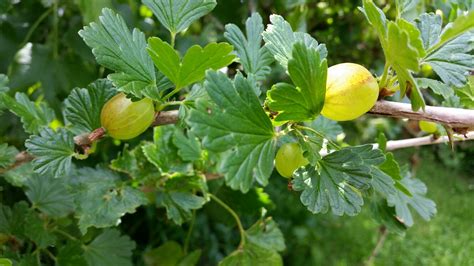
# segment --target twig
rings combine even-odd
[[[387,142],[386,150],[391,151],[404,148],[420,146],[436,144],[445,143],[449,142],[449,136],[442,136],[438,138],[435,138],[431,135],[429,136],[414,138],[399,140],[393,140]],[[460,141],[474,140],[474,130],[465,134],[453,134],[453,142]],[[374,148],[378,148],[378,144],[374,144]]]
[[[240,242],[238,248],[240,249],[244,247],[246,240],[245,231],[239,217],[238,216],[232,208],[231,208],[225,203],[217,197],[215,195],[208,193],[209,197],[218,204],[229,212],[229,214],[231,214],[235,220],[240,233]]]
[[[373,265],[375,257],[378,255],[381,249],[382,248],[388,234],[388,231],[386,227],[382,225],[382,226],[379,227],[379,233],[380,231],[379,237],[377,243],[372,252],[371,255],[365,264],[366,265],[368,266]]]
[[[157,126],[164,125],[173,124],[177,123],[178,119],[178,110],[173,110],[171,111],[163,111],[159,112],[156,114],[154,122],[153,121],[152,126]]]
[[[470,129],[474,128],[474,110],[472,110],[457,108],[426,106],[424,111],[413,111],[410,104],[380,100],[375,105],[368,113],[370,114],[393,117],[404,118],[415,120],[421,120],[430,121],[443,124],[453,128]]]

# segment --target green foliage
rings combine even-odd
[[[48,107],[46,103],[40,102],[37,104],[29,100],[27,95],[23,93],[15,93],[15,99],[4,93],[0,93],[0,100],[4,106],[10,110],[11,112],[20,117],[23,125],[24,130],[28,133],[35,134],[40,132],[43,128],[48,127],[55,117],[54,111]]]
[[[51,129],[47,128],[42,130],[39,135],[32,135],[25,143],[28,152],[35,156],[33,163],[35,171],[40,174],[50,174],[55,177],[61,177],[68,174],[71,170],[72,158],[75,154],[73,136],[71,133],[61,128],[56,132]]]
[[[163,26],[165,26],[173,35],[182,31],[189,27],[191,23],[210,12],[216,5],[216,0],[173,0],[169,1],[149,0],[143,0],[144,4],[150,8]]]
[[[268,105],[271,110],[280,112],[275,119],[275,121],[288,121],[286,120],[298,121],[313,120],[322,111],[326,89],[327,67],[327,63],[326,59],[320,57],[320,53],[317,49],[307,48],[303,42],[296,42],[293,47],[292,58],[288,62],[288,72],[295,86],[284,83],[275,84],[273,89],[268,92]]]
[[[121,91],[135,95],[137,97],[141,97],[148,94],[152,94],[157,90],[155,70],[151,59],[146,52],[146,42],[144,34],[139,29],[134,29],[131,34],[122,17],[105,7],[100,18],[101,24],[93,22],[88,26],[84,27],[79,33],[89,47],[91,47],[98,63],[117,72],[109,75],[108,77],[117,87]]]
[[[130,1],[46,1],[15,1],[0,5],[0,73],[0,100],[1,122],[0,133],[0,233],[1,255],[21,265],[256,265],[361,264],[370,253],[373,236],[367,229],[386,228],[391,232],[409,237],[419,219],[429,220],[438,212],[425,183],[411,175],[388,150],[392,139],[415,133],[412,128],[397,121],[364,117],[355,121],[340,123],[318,116],[324,104],[328,64],[355,61],[377,74],[381,99],[392,93],[410,98],[413,110],[423,109],[425,104],[472,108],[472,39],[473,19],[472,4],[397,0],[394,4],[379,8],[370,0],[362,1],[362,14],[350,0],[334,3],[303,1],[253,1],[247,6],[238,1],[222,3],[212,0],[143,0],[143,5]],[[118,90],[134,101],[144,98],[153,103],[156,112],[153,127],[134,139],[120,141],[100,132],[100,117],[104,105]],[[282,180],[274,170],[275,150],[283,144],[297,142],[309,164],[296,170],[291,180]],[[460,165],[471,157],[469,145],[463,142],[455,155],[438,152],[440,160],[451,165]],[[470,264],[468,259],[451,260],[444,256],[440,264]],[[340,229],[350,220],[361,228]],[[451,193],[438,188],[437,196]],[[378,135],[378,146],[369,144]],[[432,168],[440,167],[431,157]],[[465,209],[455,217],[465,217]],[[342,255],[330,256],[335,249]],[[339,241],[336,248],[330,244]]]
[[[85,234],[88,228],[92,226],[99,228],[114,226],[125,213],[133,213],[138,206],[148,203],[144,193],[129,186],[119,180],[118,176],[111,172],[104,169],[81,168],[76,175],[77,180],[73,187],[75,194],[75,198],[78,208],[76,215],[79,220],[78,223],[81,232]]]
[[[67,188],[65,184],[64,178],[54,178],[51,176],[43,176],[33,175],[26,183],[26,195],[33,205],[33,207],[38,209],[45,214],[54,217],[61,217],[65,216],[74,210],[73,195],[67,191]]]
[[[101,127],[100,116],[101,110],[103,106],[115,93],[115,89],[113,88],[111,83],[106,80],[99,80],[89,85],[87,88],[78,88],[74,89],[65,101],[65,109],[64,114],[66,121],[66,125],[76,134],[86,133]]]
[[[9,146],[5,143],[1,144],[0,145],[0,166],[1,168],[5,168],[13,164],[15,159],[15,157],[18,152],[16,148],[11,146]]]
[[[406,94],[407,90],[407,83],[409,83],[411,88],[410,98],[413,110],[417,110],[424,107],[425,103],[417,84],[413,76],[413,72],[419,71],[419,61],[424,56],[425,52],[421,39],[419,30],[411,23],[403,19],[397,19],[395,22],[387,20],[385,14],[370,0],[363,0],[363,10],[369,22],[377,31],[381,45],[384,51],[386,62],[386,72],[389,65],[395,70],[398,80],[402,96]],[[382,84],[384,87],[386,84]]]
[[[227,24],[225,28],[226,30],[224,35],[235,48],[237,56],[239,58],[245,72],[249,75],[255,75],[256,80],[263,81],[270,73],[271,69],[269,66],[273,60],[270,54],[266,48],[261,46],[262,40],[262,35],[264,28],[261,16],[257,13],[253,13],[246,21],[246,37],[236,24]]]
[[[89,266],[110,265],[117,265],[121,266],[132,265],[130,261],[133,249],[135,248],[135,243],[126,236],[121,236],[118,230],[110,229],[105,231],[91,242],[83,247],[84,251],[84,257]]]
[[[226,43],[210,43],[203,48],[197,45],[191,47],[187,51],[183,58],[181,60],[178,54],[171,45],[163,41],[157,37],[149,38],[149,43],[147,49],[153,61],[158,69],[174,83],[177,89],[179,89],[201,80],[204,78],[206,69],[212,69],[217,70],[230,64],[235,57],[229,53],[232,51],[232,46]]]
[[[262,185],[267,185],[273,166],[273,160],[276,148],[274,131],[270,120],[264,112],[253,89],[254,84],[238,73],[233,82],[222,73],[209,71],[206,76],[205,88],[213,103],[207,104],[199,101],[197,108],[191,111],[188,121],[194,134],[202,138],[203,147],[215,152],[225,152],[220,170],[225,174],[225,180],[230,187],[246,192],[251,188],[255,181]],[[256,176],[251,175],[255,170]]]

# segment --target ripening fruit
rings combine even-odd
[[[297,168],[307,165],[309,163],[307,159],[303,156],[303,152],[301,148],[298,143],[286,143],[281,146],[276,155],[275,160],[275,165],[278,172],[281,176],[289,178]]]
[[[352,63],[341,63],[328,68],[325,102],[321,114],[326,117],[338,121],[343,121],[352,120],[359,117],[364,114],[372,108],[377,100],[379,92],[378,82],[367,69],[360,65]]]
[[[429,77],[433,75],[433,71],[432,67],[428,64],[424,63],[425,64],[422,64],[421,68],[421,72],[424,77]]]
[[[153,101],[149,99],[145,98],[139,101],[133,102],[129,99],[123,93],[119,93],[107,102],[102,109],[101,114],[101,124],[106,130],[109,135],[113,138],[123,140],[135,138],[146,130],[153,122],[155,113],[154,108]]]
[[[437,131],[437,124],[433,122],[425,121],[419,121],[419,125],[420,129],[428,133],[436,133]]]

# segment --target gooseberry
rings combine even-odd
[[[343,63],[328,67],[325,102],[321,114],[326,117],[338,121],[343,121],[352,120],[359,117],[364,114],[372,108],[377,100],[379,92],[378,82],[367,69],[360,65],[352,63]]]
[[[436,133],[437,131],[437,124],[433,122],[425,121],[419,121],[419,125],[420,129],[424,131],[424,132],[431,133]]]
[[[108,135],[116,139],[125,140],[134,138],[141,134],[151,125],[154,120],[154,114],[155,114],[153,102],[152,100],[147,98],[134,102],[127,98],[124,93],[119,93],[108,101],[103,107],[101,113],[101,125],[105,128]]]
[[[281,146],[278,151],[275,158],[275,165],[278,172],[281,176],[288,178],[292,176],[294,171],[300,167],[309,164],[308,160],[303,156],[303,151],[298,143],[286,143]]]

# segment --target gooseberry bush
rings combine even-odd
[[[181,34],[216,7],[216,0],[143,0],[143,7],[169,32],[169,36],[147,36],[138,28],[130,30],[123,16],[108,8],[102,9],[100,19],[77,32],[91,50],[97,62],[112,73],[86,87],[73,89],[62,104],[62,114],[58,115],[45,101],[33,101],[24,93],[11,94],[8,75],[0,75],[0,107],[18,116],[28,137],[22,150],[6,143],[0,145],[0,174],[9,185],[29,200],[0,205],[0,240],[3,256],[23,265],[131,265],[136,243],[117,229],[123,219],[143,207],[166,216],[166,227],[188,227],[187,235],[169,236],[170,241],[153,245],[133,259],[147,265],[194,265],[200,262],[201,247],[189,245],[196,216],[206,204],[213,202],[232,216],[240,234],[240,242],[220,261],[220,265],[281,265],[285,242],[277,223],[262,210],[261,217],[247,228],[233,209],[215,192],[225,188],[262,197],[274,169],[288,180],[288,197],[296,193],[303,207],[313,214],[358,215],[365,204],[370,206],[375,218],[391,232],[402,233],[414,224],[414,213],[429,221],[436,213],[436,203],[426,197],[427,187],[396,161],[390,150],[395,149],[383,134],[375,143],[352,146],[342,140],[342,127],[336,122],[352,120],[369,113],[422,120],[420,129],[433,134],[432,141],[448,138],[451,144],[460,139],[472,138],[474,94],[470,73],[474,68],[473,44],[474,12],[468,8],[455,9],[444,26],[440,13],[426,13],[410,1],[397,1],[395,17],[391,19],[371,0],[363,0],[359,11],[367,18],[367,30],[377,34],[384,55],[385,65],[383,72],[376,76],[358,62],[348,62],[328,67],[328,60],[335,51],[330,51],[312,35],[294,30],[283,16],[270,15],[268,26],[258,13],[252,13],[246,21],[244,29],[229,23],[223,28],[225,41],[191,45],[183,54],[176,49]],[[285,73],[273,84],[268,84],[269,76],[274,70]],[[445,107],[426,106],[425,100],[437,97]],[[107,153],[112,144],[124,146],[120,153]]]

